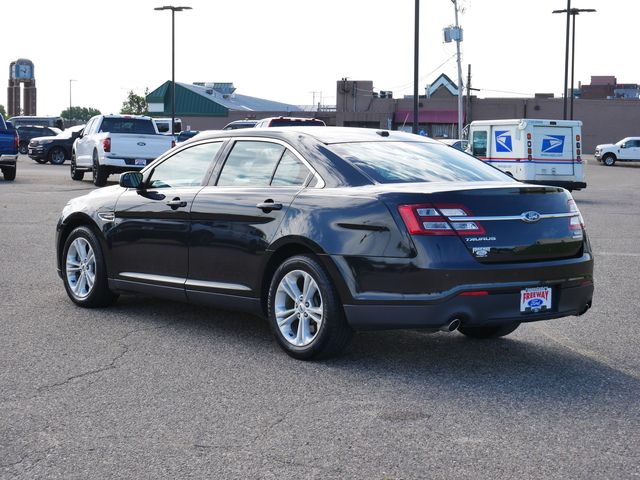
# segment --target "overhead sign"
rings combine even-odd
[[[545,135],[542,141],[541,152],[543,154],[562,154],[564,149],[565,135]]]
[[[513,152],[512,142],[512,138],[509,130],[496,130],[495,134],[496,152]]]

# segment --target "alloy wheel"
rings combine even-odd
[[[282,335],[287,342],[297,347],[303,347],[311,344],[317,336],[323,321],[323,299],[317,283],[310,273],[300,270],[293,270],[285,275],[280,281],[277,288],[275,298],[275,314],[278,327]]]
[[[78,236],[71,244],[68,249],[66,259],[66,274],[67,282],[74,295],[78,298],[86,298],[91,292],[95,283],[96,277],[96,263],[95,254],[89,242],[84,238]]]

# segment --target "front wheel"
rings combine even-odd
[[[89,227],[81,226],[74,229],[65,241],[63,252],[63,266],[62,264],[64,286],[70,299],[79,306],[90,308],[108,306],[118,297],[108,287],[106,267],[100,243],[95,233]]]
[[[604,156],[602,161],[605,166],[612,166],[614,165],[616,161],[616,157],[615,156],[611,154],[608,154]]]
[[[19,146],[19,153],[22,154],[28,154],[28,143],[20,143]]]
[[[51,149],[48,155],[48,159],[51,164],[57,165],[61,165],[65,162],[66,156],[64,149],[60,147],[55,147]]]
[[[499,338],[507,335],[513,332],[520,326],[520,321],[500,326],[466,326],[462,325],[457,329],[461,333],[469,337],[479,339]]]
[[[270,325],[279,344],[287,354],[295,358],[305,360],[336,355],[345,347],[352,334],[352,330],[346,321],[339,297],[328,274],[316,258],[310,255],[298,255],[285,260],[276,271],[272,279],[268,295],[268,313]]]

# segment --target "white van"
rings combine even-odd
[[[529,183],[560,186],[572,191],[586,188],[581,148],[581,121],[567,120],[521,119],[510,120],[495,120],[473,121],[469,127],[469,146],[467,152],[496,167],[518,180]]]

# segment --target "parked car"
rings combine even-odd
[[[239,120],[233,121],[224,126],[222,130],[230,130],[247,128],[251,128],[255,127],[259,120],[252,120],[246,119],[244,120]]]
[[[16,128],[21,126],[28,125],[35,125],[44,126],[55,127],[61,130],[65,129],[63,117],[55,116],[15,116],[8,119]]]
[[[4,117],[0,113],[0,170],[2,173],[5,181],[11,181],[15,180],[17,167],[17,163],[19,144],[19,137],[17,131],[10,122],[5,122]]]
[[[209,132],[172,150],[140,171],[121,174],[119,187],[98,190],[68,202],[57,225],[57,269],[71,300],[81,307],[103,307],[113,302],[119,293],[136,292],[255,313],[267,317],[279,345],[292,357],[304,359],[333,355],[344,347],[354,329],[419,328],[460,332],[474,338],[495,338],[511,333],[522,323],[583,314],[591,305],[593,290],[593,258],[580,213],[569,192],[559,187],[522,184],[481,161],[431,139],[394,131],[336,127],[318,128],[292,127]]]
[[[618,161],[625,162],[640,161],[640,137],[626,137],[614,144],[602,144],[596,146],[594,155],[598,162],[600,162],[606,166],[612,166]]]
[[[167,118],[153,118],[153,120],[159,133],[162,134],[172,135],[173,133],[171,130],[171,117]],[[178,133],[182,131],[182,120],[179,118],[175,118],[175,132]]]
[[[39,163],[44,163],[49,162],[56,165],[62,165],[66,159],[71,158],[72,147],[75,139],[79,137],[85,125],[78,125],[67,129],[54,137],[38,137],[32,138],[28,145],[28,156]]]
[[[29,149],[28,146],[32,138],[39,137],[53,137],[58,135],[63,132],[59,128],[37,125],[22,125],[16,127],[20,138],[19,151],[20,154],[28,154]]]
[[[326,126],[325,122],[321,120],[313,118],[295,117],[284,117],[270,117],[259,120],[254,127],[256,128],[275,127],[304,126]]]
[[[141,169],[160,155],[175,145],[173,137],[169,135],[159,135],[156,126],[151,117],[130,115],[98,115],[91,118],[81,134],[73,143],[70,171],[72,180],[82,180],[86,171],[91,171],[94,185],[101,187],[105,185],[110,174]]]
[[[191,138],[200,133],[198,130],[187,130],[180,132],[180,133],[177,138],[176,143],[181,143]]]
[[[441,142],[451,147],[461,151],[466,151],[468,146],[468,142],[467,140],[459,139],[437,139]]]

